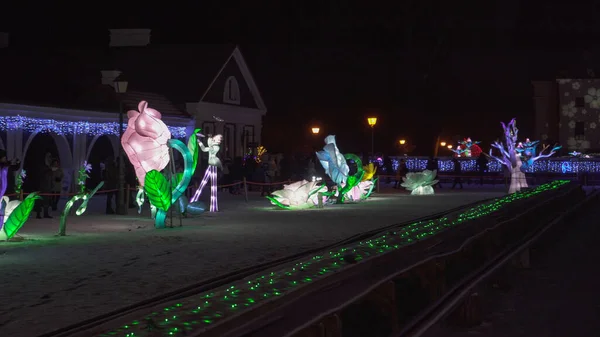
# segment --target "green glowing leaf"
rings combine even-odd
[[[178,186],[183,179],[183,173],[177,173],[173,175],[171,179],[172,183],[173,188],[174,187]]]
[[[367,199],[372,193],[374,188],[376,185],[378,178],[376,178],[372,180],[372,183],[368,191],[363,195],[363,199]]]
[[[146,174],[144,185],[144,189],[146,193],[151,204],[155,206],[155,207],[164,211],[168,210],[171,204],[171,191],[168,183],[166,179],[159,171],[155,170],[151,170]]]
[[[192,173],[195,172],[197,165],[199,153],[199,148],[196,134],[200,132],[202,130],[200,129],[195,129],[191,136],[189,137],[187,147],[191,155],[192,159],[192,168],[191,166]]]
[[[6,221],[2,229],[5,232],[7,240],[11,239],[22,227],[28,219],[30,214],[34,207],[36,199],[40,199],[37,193],[31,193],[14,209]]]
[[[273,204],[283,209],[289,209],[292,207],[285,205],[284,205],[279,201],[275,198],[270,196],[266,196],[266,198],[270,200]]]

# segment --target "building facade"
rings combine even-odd
[[[541,81],[533,82],[534,90],[534,100],[536,115],[536,133],[542,141],[547,143],[556,142],[570,151],[587,152],[597,152],[600,148],[600,79],[559,79],[554,82],[548,81]]]
[[[174,138],[188,138],[195,128],[201,128],[204,134],[223,134],[223,141],[219,155],[223,158],[232,158],[252,152],[260,142],[263,117],[267,110],[239,47],[227,45],[152,45],[149,29],[111,29],[109,48],[11,48],[7,42],[0,45],[0,117],[0,148],[5,149],[9,159],[19,159],[22,163],[30,150],[29,146],[37,134],[46,133],[51,135],[56,145],[59,159],[65,172],[65,184],[70,187],[80,164],[90,157],[90,152],[99,137],[108,136],[115,156],[120,145],[118,137],[118,113],[137,109],[138,103],[143,100],[162,113],[164,121],[170,128]],[[114,87],[116,78],[129,83],[127,93],[116,94]]]

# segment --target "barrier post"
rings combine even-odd
[[[245,202],[248,202],[248,194],[247,181],[246,177],[243,177],[243,188],[244,192]]]
[[[322,192],[318,192],[318,208],[323,208],[323,194]]]
[[[23,201],[24,197],[24,194],[22,188],[19,193],[19,200],[22,201]]]

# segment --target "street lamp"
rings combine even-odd
[[[400,141],[399,139],[399,144],[401,145],[405,145],[406,141],[405,139],[401,139]]]
[[[443,141],[439,144],[443,147],[447,146],[446,145],[446,142],[444,141]]]
[[[368,117],[367,120],[368,124],[371,128],[372,132],[371,156],[375,157],[374,156],[374,128],[377,122],[377,118],[375,117]]]
[[[311,130],[314,135],[315,135],[319,134],[320,130],[320,128],[318,127],[312,127]]]
[[[125,200],[125,174],[123,154],[123,149],[121,145],[118,146],[118,162],[119,168],[117,185],[118,191],[117,190],[116,213],[120,215],[127,215],[127,204]],[[119,122],[118,126],[119,130],[119,142],[121,141],[123,134],[124,117],[122,101],[120,96],[127,92],[128,83],[120,74],[114,81],[114,86],[119,104]]]

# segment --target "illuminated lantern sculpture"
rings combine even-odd
[[[536,149],[539,142],[532,142],[527,139],[525,144],[517,143],[518,134],[518,130],[516,126],[516,119],[513,118],[508,124],[501,123],[504,132],[505,142],[504,144],[498,141],[494,142],[491,146],[496,148],[500,151],[501,157],[492,156],[492,149],[490,149],[489,156],[507,167],[511,173],[511,181],[509,189],[509,193],[517,192],[524,188],[528,187],[525,174],[524,172],[533,165],[536,160],[549,157],[553,155],[555,151],[561,148],[560,146],[554,146],[547,155],[542,153],[550,147],[545,145],[536,157]]]
[[[171,138],[171,133],[162,120],[160,112],[148,107],[147,101],[141,101],[138,106],[139,111],[132,110],[128,111],[128,125],[121,140],[122,145],[130,161],[134,167],[140,186],[136,199],[141,211],[141,206],[144,201],[145,192],[155,213],[155,228],[165,228],[166,214],[170,207],[180,199],[188,186],[197,163],[198,151],[196,140],[196,129],[189,139],[187,147],[180,141]],[[184,161],[184,172],[173,175],[172,179],[167,179],[160,171],[166,167],[170,160],[170,148],[175,149],[181,153]]]
[[[7,186],[7,178],[8,168],[3,166],[0,170],[0,240],[10,240],[22,227],[28,219],[30,214],[34,207],[36,200],[40,198],[37,193],[30,193],[24,201],[16,200],[10,201],[8,197],[4,196]]]
[[[212,137],[208,137],[206,146],[201,142],[199,141],[200,148],[203,152],[207,152],[209,156],[208,161],[208,167],[205,172],[204,176],[199,187],[190,201],[190,203],[194,203],[198,201],[202,191],[210,178],[211,182],[210,212],[218,212],[217,187],[217,168],[222,167],[221,160],[216,156],[220,149],[220,144],[222,140],[222,135],[216,135]]]
[[[139,111],[132,110],[128,111],[128,125],[121,139],[121,143],[130,161],[133,166],[140,185],[136,198],[139,208],[139,212],[144,201],[143,194],[143,189],[147,172],[154,170],[161,171],[166,167],[170,160],[169,149],[167,143],[171,136],[170,131],[161,119],[161,114],[156,110],[148,107],[147,101],[141,101],[138,105]]]
[[[455,157],[479,157],[482,153],[482,149],[477,145],[481,141],[472,141],[471,138],[467,138],[460,142],[459,141],[459,145],[454,149],[449,149],[456,154]]]
[[[284,209],[300,209],[313,207],[319,204],[319,192],[327,191],[327,187],[316,181],[310,181],[302,180],[288,185],[284,185],[283,189],[272,192],[271,196],[267,196],[272,204]]]
[[[400,185],[408,190],[411,191],[411,195],[430,195],[434,194],[433,185],[437,184],[438,180],[434,179],[436,175],[437,171],[425,170],[421,172],[413,172],[407,173],[405,177],[402,178],[404,182]]]
[[[60,219],[59,236],[66,236],[66,220],[74,203],[79,200],[82,200],[82,204],[78,208],[76,211],[76,215],[78,216],[82,214],[86,211],[88,202],[99,189],[103,186],[104,182],[100,182],[93,190],[89,191],[86,190],[86,182],[89,177],[88,173],[90,172],[92,168],[91,164],[90,164],[85,161],[81,167],[78,173],[78,180],[79,192],[74,196],[67,202],[63,211]]]
[[[357,156],[353,154],[342,155],[336,145],[335,136],[330,135],[325,138],[325,145],[322,151],[316,153],[318,159],[325,170],[326,174],[330,177],[337,186],[337,188],[324,194],[328,196],[337,198],[337,203],[343,203],[353,189],[358,186],[363,179],[365,172],[362,164],[362,160]],[[357,172],[353,175],[349,175],[350,170],[346,160],[351,160],[355,162],[357,166]],[[367,194],[359,193],[367,198],[370,192]],[[356,196],[358,192],[356,193],[351,193],[350,196]],[[359,200],[352,198],[355,201]]]

